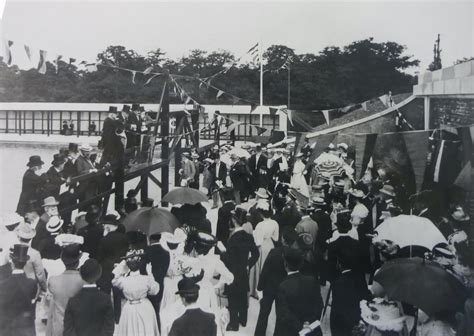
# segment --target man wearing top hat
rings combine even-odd
[[[61,259],[65,266],[65,271],[59,275],[50,277],[48,281],[48,289],[52,296],[46,331],[46,336],[62,336],[64,329],[64,312],[69,299],[76,295],[80,290],[84,283],[78,271],[80,256],[81,258],[82,253],[78,244],[72,244],[64,247],[61,255]]]
[[[29,158],[29,162],[27,164],[28,168],[23,176],[22,183],[22,189],[18,203],[16,212],[21,215],[24,215],[26,205],[31,201],[37,201],[41,199],[42,194],[46,179],[42,173],[42,167],[44,163],[40,156],[34,155]]]
[[[135,153],[137,152],[135,146],[139,146],[140,142],[141,122],[139,114],[140,112],[140,104],[136,103],[132,103],[131,111],[128,115],[128,121],[125,125],[126,132],[127,136],[127,147],[131,152],[130,154],[131,158],[135,159]]]
[[[262,153],[262,149],[261,145],[257,145],[255,149],[255,153],[249,158],[248,163],[251,175],[251,179],[250,184],[252,194],[259,187],[266,187],[268,183],[267,178],[267,157]]]
[[[178,318],[174,321],[169,332],[169,336],[215,336],[217,333],[217,326],[215,320],[215,316],[212,314],[204,311],[199,308],[196,303],[199,296],[199,285],[191,278],[185,278],[179,281],[177,294],[179,295],[185,307],[185,312]]]
[[[67,181],[63,176],[62,172],[63,172],[66,161],[62,155],[58,154],[54,154],[53,160],[51,163],[52,165],[46,173],[45,175],[47,180],[45,186],[44,197],[53,196],[57,199],[59,199],[61,185]]]
[[[26,336],[35,335],[35,307],[33,303],[37,292],[37,281],[26,277],[24,270],[25,265],[29,259],[27,252],[28,246],[21,244],[14,244],[12,252],[10,256],[12,261],[13,269],[9,278],[0,283],[0,334],[3,336]]]
[[[100,142],[101,146],[99,147],[104,148],[105,148],[110,140],[113,136],[115,134],[115,130],[117,122],[117,107],[113,106],[109,106],[109,113],[107,117],[105,119],[103,123],[102,133]]]

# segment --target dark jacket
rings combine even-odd
[[[65,310],[64,321],[64,336],[112,336],[115,328],[114,313],[110,296],[94,288],[82,288],[77,295],[70,299]]]
[[[169,335],[170,336],[215,336],[217,333],[217,327],[215,321],[214,315],[210,313],[207,313],[198,308],[194,309],[187,309],[186,312],[173,322]]]
[[[164,288],[164,279],[168,270],[170,262],[170,257],[168,252],[159,244],[155,244],[148,246],[145,250],[145,255],[143,259],[143,265],[150,263],[152,267],[152,273],[155,281],[159,283],[161,289]],[[163,290],[160,290],[156,297],[160,303],[163,296]]]
[[[90,224],[80,229],[77,234],[84,237],[84,242],[82,246],[82,250],[89,253],[90,258],[96,258],[99,246],[103,236],[103,230],[102,226],[98,224],[92,225]]]
[[[274,335],[279,336],[297,336],[303,327],[304,322],[312,323],[320,318],[323,307],[323,303],[320,291],[319,284],[315,282],[312,277],[302,275],[298,272],[290,275],[280,284],[278,291],[276,302],[276,322]],[[310,334],[313,335],[321,335],[321,330],[318,328]]]
[[[219,166],[219,170],[217,173],[216,169],[217,167],[215,163],[212,164],[210,168],[211,180],[211,190],[214,190],[218,188],[216,181],[218,180],[222,181],[224,187],[226,185],[227,169],[226,165],[222,162],[221,162]]]
[[[244,291],[248,291],[249,287],[249,280],[248,271],[257,261],[260,254],[254,240],[253,236],[241,230],[236,232],[229,238],[226,252],[223,256],[223,260],[227,268],[231,271],[234,276],[234,280],[232,284],[228,285],[229,290]],[[248,257],[250,252],[250,258]]]
[[[59,199],[60,189],[61,185],[65,182],[65,179],[63,179],[62,173],[57,171],[54,167],[55,166],[51,166],[45,175],[46,179],[46,184],[44,188],[44,191],[43,198],[45,198],[49,196],[53,196],[57,199]]]
[[[369,299],[371,295],[368,289],[362,274],[349,270],[339,275],[333,283],[332,286],[332,297],[330,321],[333,334],[340,335],[350,334],[351,329],[360,321],[360,300]]]
[[[270,294],[276,295],[280,285],[284,280],[288,276],[284,266],[283,253],[283,247],[281,246],[272,249],[269,253],[264,263],[260,276],[257,289],[264,292],[264,294],[268,292]]]
[[[227,245],[230,231],[229,224],[231,217],[231,211],[235,210],[235,203],[231,201],[226,201],[218,211],[218,215],[216,232],[216,236],[217,240],[222,242],[226,247]]]
[[[23,216],[25,214],[25,210],[30,201],[36,201],[41,204],[43,191],[46,182],[46,178],[44,175],[40,176],[36,175],[32,169],[28,169],[23,175],[22,184],[22,189],[18,203],[17,208],[17,213]]]
[[[27,278],[25,273],[19,274],[12,274],[0,284],[0,335],[5,336],[34,335],[35,329],[35,307],[32,302],[36,295],[37,289],[37,284],[36,280]]]
[[[248,179],[247,170],[245,166],[245,164],[240,161],[238,161],[230,167],[229,175],[233,185],[233,188],[236,190],[241,191],[245,190],[248,186]]]
[[[330,281],[336,278],[339,272],[337,268],[338,260],[340,258],[344,258],[350,262],[353,269],[362,272],[362,269],[360,253],[360,242],[354,239],[347,234],[337,238],[336,240],[329,243],[328,248],[328,255],[329,279]]]

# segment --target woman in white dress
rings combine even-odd
[[[290,186],[305,196],[309,198],[309,190],[304,174],[306,170],[306,166],[302,160],[303,154],[300,152],[295,156],[296,160],[294,164],[292,178],[291,176]]]
[[[160,290],[159,285],[154,279],[150,267],[147,267],[148,275],[141,275],[139,270],[141,258],[143,255],[143,250],[130,250],[125,257],[125,262],[118,265],[114,270],[114,278],[112,281],[113,286],[121,290],[126,300],[123,306],[119,323],[115,334],[119,336],[160,336],[157,320],[154,309],[151,303],[147,298],[148,295],[156,295]]]
[[[179,300],[179,296],[176,293],[177,283],[182,279],[182,275],[186,273],[186,270],[184,265],[188,256],[184,255],[185,239],[185,235],[181,229],[177,229],[174,234],[163,232],[161,238],[160,243],[164,250],[168,252],[170,257],[170,261],[166,276],[165,275],[163,286],[163,295],[160,307],[160,312],[165,311],[167,307]]]
[[[274,249],[274,242],[277,242],[279,238],[279,226],[277,222],[271,218],[272,213],[268,201],[264,200],[259,200],[257,203],[257,207],[261,212],[264,218],[264,220],[258,223],[253,233],[254,239],[256,244],[259,248],[260,255],[258,260],[251,270],[249,279],[250,291],[250,295],[257,298],[257,288],[260,274],[264,263],[271,249]]]

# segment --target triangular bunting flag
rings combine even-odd
[[[6,40],[2,40],[1,43],[2,43],[0,52],[0,56],[4,57],[3,58],[3,62],[7,64],[7,65],[11,65],[12,61],[12,55],[10,47],[12,46],[13,42],[13,41]]]
[[[323,110],[321,111],[325,119],[327,125],[329,125],[330,120],[329,117],[329,110]]]
[[[241,99],[235,96],[233,96],[232,99],[232,104],[235,105],[239,103],[240,100]]]
[[[459,174],[454,183],[457,186],[469,192],[473,192],[474,190],[474,182],[473,180],[474,176],[474,172],[472,168],[472,164],[469,160],[465,165],[464,167]]]
[[[258,105],[256,104],[251,104],[251,106],[250,113],[251,113],[256,109]]]
[[[76,61],[76,59],[74,58],[69,58],[69,64],[75,63]]]
[[[27,56],[30,62],[31,62],[32,58],[31,59],[31,55],[32,57],[30,47],[26,45],[24,45],[24,48]]]
[[[46,65],[46,61],[47,51],[41,50],[39,51],[40,57],[40,58],[37,69],[38,69],[38,72],[42,74],[45,74],[47,69]]]
[[[288,109],[287,111],[287,115],[288,119],[290,122],[292,126],[294,126],[293,121],[292,114],[292,110]]]
[[[277,108],[270,107],[269,110],[270,114],[272,117],[276,115],[277,109]]]
[[[187,96],[185,101],[185,105],[189,104],[191,101],[191,97],[189,96]]]
[[[389,107],[389,100],[388,102],[389,96],[386,94],[381,96],[380,95],[379,100],[387,107]]]
[[[135,79],[136,75],[136,71],[131,71],[132,75],[132,83],[135,84],[136,84]]]
[[[153,75],[148,79],[144,85],[148,85],[153,79],[159,75],[160,74],[155,74]]]
[[[216,99],[219,99],[224,93],[224,91],[220,90],[218,90],[216,97]]]
[[[153,69],[153,66],[149,66],[151,67],[147,67],[143,72],[143,74],[147,75],[150,74]]]
[[[361,104],[362,105],[362,109],[365,111],[367,111],[367,103],[369,102],[366,101]]]
[[[424,175],[426,167],[426,153],[428,150],[429,131],[418,131],[416,132],[401,132],[404,139],[407,150],[411,163],[415,177],[416,186],[416,190],[420,192],[423,183]]]
[[[375,145],[377,138],[377,134],[367,134],[365,135],[356,135],[355,140],[355,163],[356,173],[358,170],[360,178],[363,177],[368,167],[374,151]]]
[[[266,128],[258,126],[255,126],[257,130],[257,135],[259,136],[266,132],[267,130]]]

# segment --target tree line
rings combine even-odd
[[[279,105],[287,103],[288,81],[288,70],[282,65],[291,60],[291,99],[292,107],[316,109],[334,108],[364,101],[390,92],[394,94],[411,91],[416,79],[404,71],[420,63],[412,55],[406,55],[406,47],[395,42],[374,42],[372,37],[341,47],[327,47],[318,53],[296,54],[293,48],[282,45],[272,45],[263,53],[264,65],[264,105]],[[99,66],[96,72],[88,72],[66,61],[59,61],[59,71],[49,62],[46,74],[40,74],[36,69],[26,70],[0,62],[0,102],[64,102],[157,103],[165,76],[157,76],[149,85],[145,84],[150,75],[136,74],[134,85],[130,72]],[[191,50],[187,56],[177,59],[168,58],[163,50],[159,48],[142,55],[123,46],[110,46],[97,55],[97,62],[140,71],[152,66],[152,72],[167,72],[190,77],[177,79],[180,86],[194,99],[201,104],[247,104],[259,101],[259,63],[252,61],[242,64],[238,63],[227,71],[214,77],[211,84],[227,93],[245,100],[238,101],[235,97],[224,94],[217,99],[216,90],[208,87],[193,77],[205,78],[214,75],[236,61],[235,55],[225,50],[207,52],[203,50]],[[171,98],[172,103],[182,102],[179,94]]]

